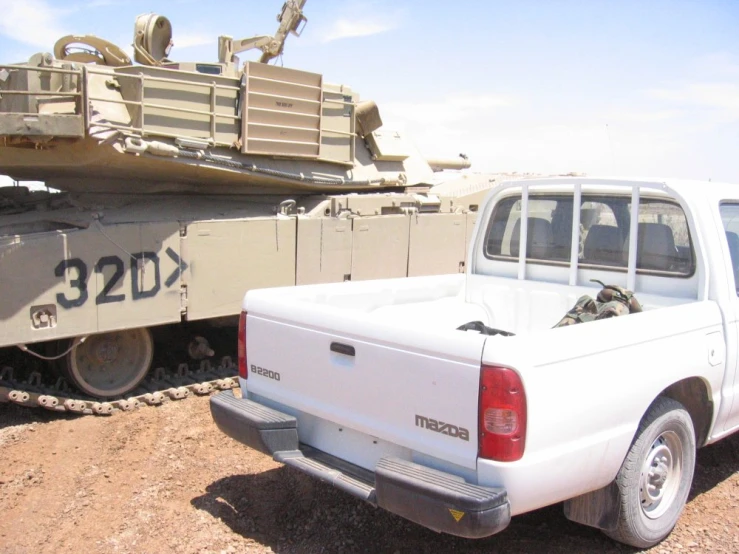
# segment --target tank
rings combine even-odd
[[[219,36],[217,63],[171,61],[172,26],[164,16],[142,15],[135,21],[133,62],[122,49],[94,35],[71,35],[58,40],[53,51],[35,54],[25,63],[0,66],[0,172],[17,180],[41,181],[57,192],[35,191],[18,185],[0,189],[0,401],[74,412],[104,414],[235,386],[236,368],[232,361],[241,298],[251,288],[462,272],[479,202],[495,176],[459,176],[459,182],[438,186],[438,170],[469,168],[468,159],[425,160],[403,135],[383,128],[379,108],[346,85],[325,82],[322,75],[268,63],[282,53],[287,35],[299,35],[306,23],[303,0],[284,3],[275,35],[236,40]],[[241,63],[236,55],[251,48],[261,51],[260,60]]]

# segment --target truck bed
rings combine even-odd
[[[478,399],[481,363],[515,366],[521,374],[529,396],[537,399],[532,417],[536,422],[541,409],[541,425],[531,429],[528,452],[540,439],[543,450],[551,447],[544,413],[548,409],[576,410],[581,418],[599,402],[587,390],[601,390],[606,383],[614,392],[620,389],[614,372],[640,372],[643,368],[620,368],[619,356],[609,354],[616,343],[628,360],[646,341],[668,340],[673,353],[718,326],[720,318],[714,304],[644,294],[646,312],[619,319],[550,330],[582,292],[596,296],[597,288],[488,278],[473,302],[464,299],[464,277],[455,275],[252,291],[244,306],[247,313],[247,354],[250,370],[247,388],[249,397],[298,418],[301,442],[372,471],[380,458],[390,455],[414,461],[421,457],[438,467],[468,476],[478,467],[477,450],[478,407],[476,402],[459,403],[459,398]],[[571,398],[559,409],[546,392],[569,374],[578,375],[572,389],[582,396]],[[475,319],[517,333],[513,338],[458,331],[457,326]],[[601,428],[597,448],[612,439],[625,440],[635,429],[617,425],[608,431]],[[425,432],[432,420],[464,430],[468,440],[436,432]],[[685,334],[685,320],[693,323],[695,336],[674,337],[676,320]],[[628,409],[614,419],[624,422],[633,420]],[[581,439],[580,430],[571,430],[572,440]],[[562,431],[554,434],[562,443]],[[650,383],[645,392],[659,385]]]

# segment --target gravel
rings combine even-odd
[[[567,521],[559,504],[514,518],[507,530],[484,540],[469,540],[438,534],[364,503],[326,485],[309,479],[222,435],[211,422],[207,398],[195,398],[108,417],[76,417],[0,403],[0,553],[70,552],[131,553],[147,552],[204,553],[316,553],[415,552],[524,553],[637,552],[607,538],[598,531]],[[664,542],[647,551],[659,554],[718,552],[739,552],[739,437],[732,437],[699,451],[695,480],[690,500],[676,529]]]

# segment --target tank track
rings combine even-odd
[[[72,389],[64,379],[60,378],[52,385],[44,383],[40,372],[34,370],[23,380],[14,380],[14,370],[11,366],[0,367],[0,403],[10,402],[27,407],[40,408],[58,412],[66,412],[83,415],[109,415],[119,412],[131,411],[144,406],[156,406],[168,401],[181,400],[194,395],[206,395],[212,392],[238,387],[237,368],[231,357],[225,356],[216,367],[208,360],[201,361],[199,367],[193,371],[187,363],[182,363],[175,369],[160,367],[151,371],[141,385],[124,397],[112,398],[105,401],[84,395]]]

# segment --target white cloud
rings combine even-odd
[[[174,48],[181,49],[206,45],[215,45],[216,41],[213,35],[207,35],[200,33],[192,33],[185,31],[173,35]]]
[[[474,171],[511,171],[545,173],[592,172],[612,174],[616,172],[610,150],[607,135],[604,129],[591,126],[563,125],[489,125],[479,126],[469,124],[457,129],[438,127],[425,133],[413,133],[420,150],[427,155],[450,157],[461,151],[468,155]]]
[[[602,123],[590,123],[580,120],[560,123],[548,122],[516,121],[517,112],[504,117],[491,117],[482,121],[464,121],[451,124],[439,124],[435,122],[408,122],[402,131],[407,138],[427,157],[453,157],[460,153],[468,155],[474,172],[528,172],[548,174],[582,172],[594,175],[607,175],[653,177],[669,177],[722,180],[739,183],[739,170],[726,148],[719,148],[705,139],[711,134],[689,122],[660,121],[649,123],[614,121],[608,128]]]
[[[0,34],[28,45],[48,49],[52,46],[51,42],[66,34],[60,19],[68,11],[52,7],[50,3],[44,0],[0,0],[0,12],[2,16],[0,20]]]
[[[643,123],[666,122],[679,118],[684,112],[678,109],[664,110],[633,110],[622,109],[610,111],[603,115],[603,119],[608,122],[629,123]]]
[[[637,91],[622,100],[604,98],[581,111],[562,113],[552,110],[539,99],[525,97],[515,98],[492,94],[467,93],[421,103],[399,102],[379,105],[387,128],[401,131],[428,157],[452,157],[461,152],[469,155],[473,171],[491,172],[504,171],[547,173],[585,172],[589,174],[714,179],[739,182],[739,171],[726,140],[732,136],[739,117],[739,82],[729,74],[734,69],[729,58],[717,56],[714,61],[724,69],[722,75],[678,83],[674,86]]]
[[[734,56],[727,52],[714,52],[712,53],[697,57],[688,63],[688,68],[693,76],[701,79],[707,76],[714,78],[721,77],[730,77],[734,78],[739,76],[739,64]]]
[[[395,29],[398,24],[396,18],[390,17],[382,21],[367,19],[366,17],[359,20],[340,19],[334,22],[331,28],[326,32],[322,38],[322,42],[329,42],[341,39],[375,35]]]
[[[122,4],[121,0],[91,0],[85,3],[84,8],[96,8]]]
[[[399,130],[427,157],[455,157],[459,152],[468,155],[475,172],[531,172],[547,174],[577,172],[605,175],[679,176],[701,178],[709,175],[700,173],[704,168],[689,168],[692,148],[689,125],[681,120],[681,110],[657,109],[651,112],[645,104],[608,110],[588,116],[562,117],[555,113],[532,112],[532,103],[494,94],[459,94],[434,102],[380,104],[385,128]]]
[[[681,105],[686,105],[699,108],[704,108],[717,111],[720,117],[739,118],[739,84],[729,83],[696,83],[669,89],[652,89],[648,93],[655,98]]]
[[[433,102],[403,102],[387,103],[380,106],[382,116],[388,115],[388,121],[403,125],[407,122],[413,122],[417,123],[430,122],[437,124],[450,124],[459,123],[464,120],[477,119],[491,115],[496,109],[513,105],[515,103],[512,99],[502,96],[481,94],[479,95],[457,95]]]

